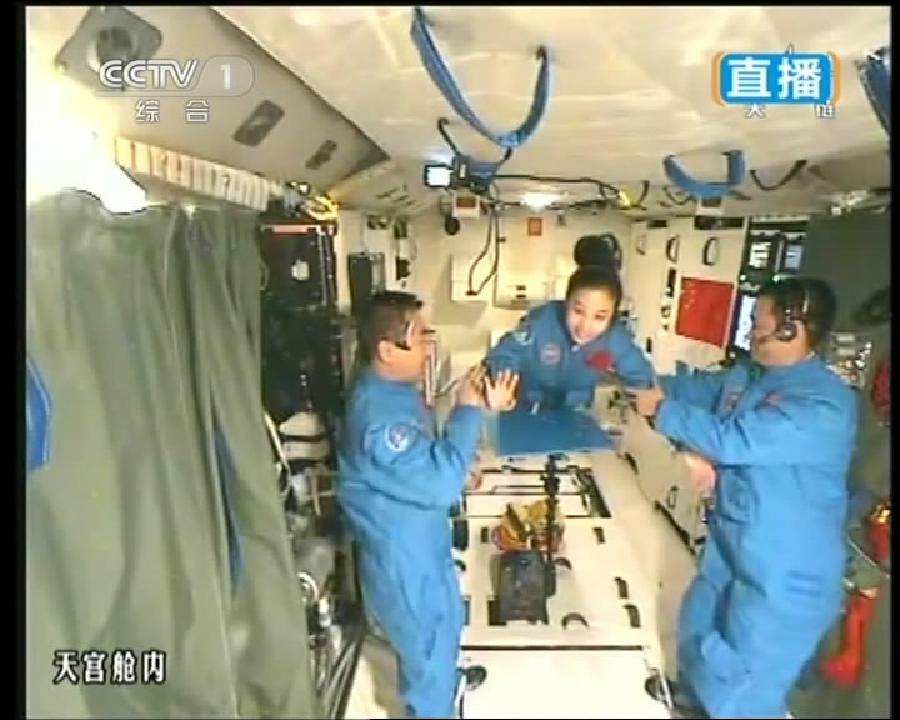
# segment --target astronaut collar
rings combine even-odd
[[[585,353],[589,355],[599,350],[605,349],[606,345],[605,340],[608,330],[586,343],[582,344],[576,344],[566,328],[566,334],[571,343],[571,347],[574,353],[575,352]]]
[[[762,374],[766,376],[785,376],[793,373],[804,372],[814,366],[822,362],[816,353],[812,352],[804,359],[791,365],[762,367]]]
[[[374,368],[370,367],[366,370],[365,376],[368,381],[389,389],[402,390],[410,391],[415,389],[415,383],[407,381],[389,378],[379,374]]]

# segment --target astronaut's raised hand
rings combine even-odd
[[[717,479],[717,472],[715,467],[707,459],[700,455],[690,451],[683,451],[681,454],[688,469],[692,483],[699,496],[704,498],[712,495],[714,490]]]
[[[457,397],[457,404],[476,407],[483,407],[483,389],[485,382],[485,368],[481,365],[476,365],[469,370],[460,382]]]
[[[485,399],[488,410],[502,412],[512,410],[516,404],[516,392],[519,380],[519,375],[510,370],[504,370],[499,372],[493,382],[489,377],[485,379]]]

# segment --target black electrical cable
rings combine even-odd
[[[554,176],[543,176],[528,174],[499,174],[495,172],[512,157],[512,149],[508,148],[505,152],[503,157],[497,164],[491,181],[502,180],[528,180],[536,182],[575,184],[593,184],[597,186],[604,200],[618,199],[621,195],[621,191],[615,186],[595,178],[585,177],[569,178]],[[447,127],[451,122],[446,118],[442,117],[437,120],[437,130],[447,144],[456,156],[463,157],[447,131]],[[649,192],[650,186],[649,181],[643,180],[640,198],[635,202],[635,207],[641,207]]]
[[[479,295],[490,281],[497,274],[499,263],[501,235],[500,230],[500,215],[499,211],[495,209],[492,213],[494,228],[494,259],[491,269],[489,273],[482,282],[476,294]]]
[[[355,618],[347,625],[347,639],[331,667],[333,674],[323,689],[322,698],[326,711],[330,711],[329,717],[342,717],[350,693],[352,680],[354,676],[360,652],[365,641],[367,628],[365,620],[361,618]]]
[[[446,126],[449,124],[449,120],[443,117],[438,119],[437,124],[437,129],[447,144],[448,144],[455,155],[461,155],[457,147],[450,137],[446,130]]]
[[[675,198],[671,193],[668,186],[664,185],[662,189],[668,200],[672,203],[677,206],[682,206],[688,203],[692,199],[690,195],[686,195],[686,197],[680,201]]]
[[[750,170],[749,174],[755,185],[761,190],[768,192],[776,190],[780,188],[793,179],[807,164],[807,159],[797,161],[784,177],[777,184],[769,186],[763,184],[759,179],[755,170]]]
[[[488,219],[485,243],[481,251],[470,266],[468,274],[467,291],[467,295],[479,295],[473,288],[473,277],[475,270],[480,262],[487,254],[490,249],[493,229],[490,216]],[[491,215],[494,212],[492,208]]]
[[[459,150],[447,131],[447,127],[450,122],[447,118],[442,117],[437,120],[437,129],[439,133],[450,148],[456,158],[467,158]],[[502,158],[494,164],[494,168],[493,173],[489,181],[493,183],[493,176],[511,157],[513,153],[513,148],[507,148]],[[475,186],[470,186],[470,189],[479,194]]]
[[[500,204],[500,194],[495,182],[488,189],[488,197],[491,202],[491,206],[490,215],[488,219],[485,244],[481,251],[470,266],[468,274],[467,291],[467,295],[479,295],[493,274],[488,275],[487,280],[482,283],[478,291],[473,290],[473,277],[475,270],[490,249],[492,237],[492,230],[496,229],[499,235],[499,221],[492,224],[492,219],[496,218],[498,211],[495,207]],[[496,257],[498,252],[495,248],[495,267],[497,262]],[[490,190],[494,190],[495,196],[490,195]],[[496,273],[496,267],[491,271]]]
[[[618,188],[606,182],[589,177],[567,178],[552,176],[542,176],[526,174],[496,174],[494,180],[528,180],[537,182],[554,183],[579,184],[593,184],[597,186],[606,200],[612,199],[607,195],[610,191],[616,200],[621,193]]]
[[[642,205],[648,194],[649,193],[650,185],[649,181],[645,180],[642,183],[642,190],[641,194],[639,198],[635,203],[634,207],[640,208],[644,209]]]
[[[498,216],[496,212],[492,212],[488,221],[491,226],[492,224],[493,236],[494,256],[490,270],[486,276],[479,285],[478,289],[474,292],[476,296],[481,294],[496,272],[498,255],[497,228],[497,218]]]

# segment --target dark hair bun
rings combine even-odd
[[[574,251],[574,260],[579,267],[596,266],[609,267],[617,271],[621,268],[621,250],[617,239],[613,233],[606,233],[599,235],[589,235],[581,237],[576,243]]]

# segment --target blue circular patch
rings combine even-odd
[[[549,365],[555,365],[560,362],[562,353],[558,344],[550,343],[543,346],[540,351],[540,359],[542,364]]]
[[[413,429],[407,424],[401,423],[387,427],[385,433],[385,441],[388,448],[395,453],[403,452],[408,448],[411,442]]]

